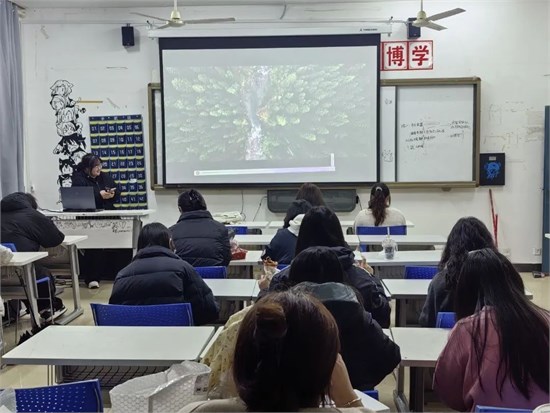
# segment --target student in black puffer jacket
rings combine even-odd
[[[52,248],[60,245],[64,239],[64,235],[50,219],[38,211],[38,203],[32,194],[20,192],[15,192],[4,197],[0,204],[1,211],[0,215],[1,229],[0,241],[6,243],[13,243],[18,252],[35,252],[43,248]],[[39,295],[38,306],[42,316],[46,319],[50,319],[49,308],[49,294],[53,296],[54,317],[61,314],[65,309],[61,299],[55,296],[55,279],[49,270],[38,262],[34,265],[36,273],[38,279],[46,276],[50,278],[49,284],[42,283],[38,284]]]
[[[399,346],[386,336],[379,325],[369,312],[365,311],[361,302],[362,296],[351,286],[346,284],[346,275],[334,250],[327,247],[310,247],[301,252],[294,260],[290,270],[288,281],[290,285],[294,285],[293,290],[305,291],[317,297],[333,315],[338,325],[341,347],[341,355],[347,367],[351,382],[354,388],[361,390],[371,390],[384,379],[399,363],[401,359]]]
[[[355,263],[355,256],[353,251],[349,249],[345,241],[340,223],[335,213],[327,207],[314,207],[305,215],[301,225],[296,247],[296,255],[308,248],[314,246],[323,246],[330,247],[337,255],[346,276],[344,282],[355,288],[361,295],[364,307],[383,328],[389,328],[390,322],[390,307],[380,280]],[[287,288],[288,278],[292,265],[274,276],[267,290],[274,291]],[[265,286],[261,281],[260,286]]]
[[[170,231],[163,225],[159,223],[151,223],[143,227],[140,233],[138,241],[138,251],[130,264],[119,272],[115,280],[109,304],[142,305],[167,304],[189,302],[191,306],[195,325],[202,325],[216,320],[218,316],[218,307],[214,299],[212,292],[192,266],[178,257],[171,249]]]
[[[178,205],[181,215],[177,223],[170,228],[177,255],[195,267],[210,266],[227,266],[231,259],[231,254],[228,230],[224,225],[214,220],[207,210],[206,203],[203,197],[198,191],[192,189],[181,193],[178,199]]]

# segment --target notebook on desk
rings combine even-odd
[[[64,212],[94,212],[99,211],[96,207],[93,187],[61,187],[60,190],[62,204]]]

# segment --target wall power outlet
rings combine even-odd
[[[532,252],[534,256],[540,256],[542,253],[542,248],[538,248],[537,247],[533,248]]]

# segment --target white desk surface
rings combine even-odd
[[[360,397],[364,407],[372,411],[379,413],[383,413],[390,412],[390,408],[377,400],[373,398],[358,390],[354,390],[357,396]]]
[[[3,264],[3,266],[11,267],[15,267],[24,266],[37,261],[44,258],[48,256],[48,252],[44,251],[37,252],[14,252],[11,260],[8,264]]]
[[[105,216],[136,217],[140,217],[147,216],[155,212],[155,210],[148,209],[146,210],[118,210],[107,210],[92,212],[75,212],[53,211],[48,211],[44,210],[40,211],[45,215],[49,217],[64,217],[68,218],[75,217],[98,217]]]
[[[390,238],[397,242],[398,246],[401,245],[442,245],[446,244],[446,238],[440,235],[391,235]],[[358,236],[360,244],[375,245],[380,245],[387,235],[360,235]]]
[[[392,298],[397,299],[424,299],[427,295],[429,285],[432,280],[426,279],[383,279],[382,282]],[[532,299],[534,294],[525,288],[525,293],[528,299]]]
[[[545,237],[550,239],[550,233],[546,233],[545,236]]]
[[[426,251],[398,251],[395,255],[394,259],[388,260],[383,253],[377,252],[367,252],[362,254],[366,259],[368,264],[372,266],[407,266],[411,265],[418,266],[434,266],[438,265],[441,258],[442,250],[428,250]]]
[[[269,245],[275,234],[266,234],[256,235],[250,234],[242,235],[236,234],[235,239],[239,244],[243,246],[254,245],[260,245],[264,246]],[[346,242],[351,246],[354,247],[359,245],[359,241],[357,235],[345,235],[344,237]]]
[[[242,227],[253,228],[257,228],[261,229],[265,228],[269,225],[269,221],[242,221],[244,222],[240,222],[231,224],[224,224],[227,226]]]
[[[263,251],[257,250],[249,250],[246,255],[246,258],[242,260],[231,260],[229,266],[264,266],[261,257]],[[357,251],[354,251],[355,257],[358,262],[362,259],[361,252]]]
[[[61,245],[63,246],[67,246],[76,244],[89,238],[87,235],[66,235]]]
[[[447,343],[448,337],[451,329],[426,328],[404,327],[395,327],[390,329],[394,342],[400,347],[401,355],[401,366],[418,367],[435,367],[437,359]]]
[[[237,300],[249,300],[253,297],[253,293],[258,280],[254,279],[203,279],[208,286],[212,290],[214,297],[219,298]]]
[[[109,327],[87,326],[50,326],[4,355],[3,362],[7,364],[51,365],[71,365],[146,366],[167,366],[187,360],[196,360],[199,356],[214,332],[214,327]]]
[[[282,228],[284,223],[283,221],[271,221],[268,226],[268,228]],[[352,227],[353,227],[354,223],[354,220],[340,220],[340,223],[343,228]]]

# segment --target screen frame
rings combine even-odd
[[[162,186],[167,189],[190,188],[188,187],[203,188],[294,188],[303,182],[296,182],[224,183],[166,183],[166,134],[165,127],[166,123],[164,101],[164,79],[163,50],[239,49],[262,48],[297,48],[320,47],[362,47],[369,46],[376,47],[376,132],[376,181],[320,182],[313,182],[322,187],[354,187],[369,186],[379,181],[380,177],[380,91],[380,48],[381,38],[380,34],[362,33],[360,34],[302,35],[258,36],[210,37],[164,37],[159,39],[160,77],[162,121]]]

